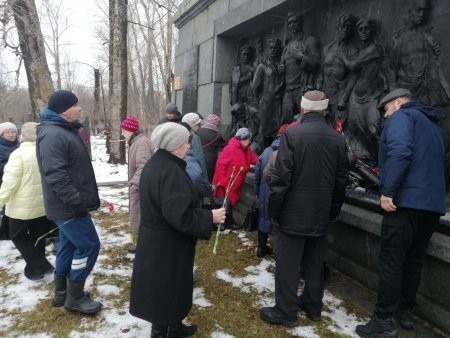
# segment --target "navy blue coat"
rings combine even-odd
[[[381,194],[392,198],[395,206],[436,212],[445,215],[445,148],[442,128],[438,124],[438,113],[435,109],[417,101],[412,101],[402,105],[400,109],[392,114],[387,120],[381,136],[379,153],[380,187]]]
[[[254,179],[254,183],[255,193],[258,197],[259,202],[258,223],[258,230],[267,233],[271,233],[272,229],[272,223],[269,214],[269,206],[270,188],[266,181],[263,178],[263,172],[268,163],[273,151],[278,150],[280,142],[279,136],[272,143],[269,147],[267,147],[259,157],[257,162],[255,166]]]
[[[2,137],[0,137],[0,186],[1,184],[5,166],[8,161],[9,157],[12,152],[18,148],[18,143],[17,139],[14,141],[10,141]]]
[[[46,214],[49,219],[54,220],[74,217],[76,212],[98,209],[100,203],[95,176],[89,155],[84,144],[77,131],[80,126],[66,121],[53,111],[46,109],[41,114],[41,122],[37,127],[37,158],[41,174]]]

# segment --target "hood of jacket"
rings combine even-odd
[[[434,108],[423,103],[419,101],[411,101],[406,103],[401,106],[401,109],[415,109],[419,111],[424,114],[427,118],[436,123],[439,122],[440,113]]]
[[[45,108],[40,114],[40,122],[46,124],[57,124],[69,129],[80,129],[82,126],[82,124],[78,122],[73,123],[67,121],[63,118],[57,113],[53,111],[48,108]]]

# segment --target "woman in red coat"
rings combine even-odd
[[[246,175],[252,165],[256,164],[258,157],[249,147],[252,135],[248,128],[240,128],[224,148],[219,157],[216,164],[215,172],[212,184],[214,188],[214,197],[223,198],[227,195],[227,201],[226,205],[227,215],[225,225],[226,228],[235,229],[241,228],[234,221],[232,214],[232,207],[238,203],[240,196],[240,192],[245,180]]]

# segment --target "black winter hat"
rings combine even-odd
[[[65,111],[78,103],[78,99],[72,92],[64,90],[60,90],[55,92],[49,97],[48,102],[48,109],[49,109],[59,114],[63,113]]]

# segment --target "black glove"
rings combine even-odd
[[[87,208],[86,207],[84,203],[80,203],[75,205],[74,206],[73,204],[72,209],[74,213],[74,216],[78,218],[86,217],[88,214]]]

